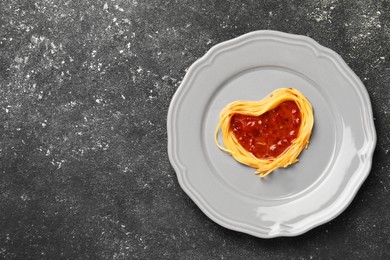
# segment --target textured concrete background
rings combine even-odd
[[[0,0],[0,259],[210,259],[320,259],[337,258],[390,259],[390,172],[389,168],[390,126],[390,44],[390,1],[339,1],[335,0],[313,1],[276,0],[262,1],[206,1],[104,0]],[[270,29],[310,36],[321,44],[338,52],[363,81],[372,101],[378,138],[371,174],[348,209],[334,220],[299,237],[264,240],[225,229],[208,219],[181,190],[167,156],[166,116],[170,100],[189,66],[215,44],[258,29]]]

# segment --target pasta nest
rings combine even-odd
[[[214,137],[217,145],[220,149],[230,154],[234,159],[243,164],[257,169],[255,173],[262,177],[266,176],[276,169],[282,167],[287,167],[292,164],[298,162],[298,157],[302,151],[308,147],[309,141],[311,135],[314,122],[313,110],[311,104],[304,95],[297,90],[292,88],[281,88],[274,91],[261,101],[236,101],[229,104],[221,111],[219,122],[216,128]],[[275,108],[285,101],[292,101],[296,103],[301,113],[301,123],[298,132],[297,137],[292,141],[290,146],[275,158],[256,158],[253,154],[242,147],[232,129],[231,124],[231,119],[235,114],[239,114],[251,116],[259,116]],[[221,130],[224,146],[218,143],[218,138],[219,130]]]

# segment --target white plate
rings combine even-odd
[[[376,137],[370,101],[364,85],[340,57],[335,52],[320,45],[310,38],[273,31],[256,31],[214,46],[207,54],[192,65],[171,101],[168,114],[168,154],[182,188],[208,217],[224,227],[264,238],[298,235],[332,219],[342,212],[350,203],[369,173],[371,166]],[[217,148],[213,139],[214,130],[218,122],[221,109],[233,100],[260,100],[274,90],[282,87],[290,87],[298,89],[309,99],[314,109],[315,123],[309,147],[300,155],[298,163],[285,169],[279,169],[263,179],[254,174],[254,169],[240,164],[227,154]]]

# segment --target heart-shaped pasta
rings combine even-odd
[[[220,149],[228,153],[241,163],[257,169],[256,173],[263,177],[280,167],[286,167],[298,161],[298,157],[302,150],[308,146],[314,122],[313,111],[311,104],[304,95],[297,90],[292,88],[281,88],[274,91],[264,99],[259,101],[236,101],[229,104],[221,111],[219,124],[217,125],[215,133],[215,142]],[[218,141],[218,137],[219,129],[221,129],[224,144],[224,148]]]

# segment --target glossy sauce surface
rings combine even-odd
[[[294,101],[287,101],[282,103],[277,107],[259,116],[250,116],[239,114],[234,115],[231,120],[231,126],[235,135],[239,142],[245,149],[253,154],[258,158],[263,159],[276,158],[286,150],[290,146],[292,141],[297,137],[298,132],[301,122],[301,114],[298,107]]]

